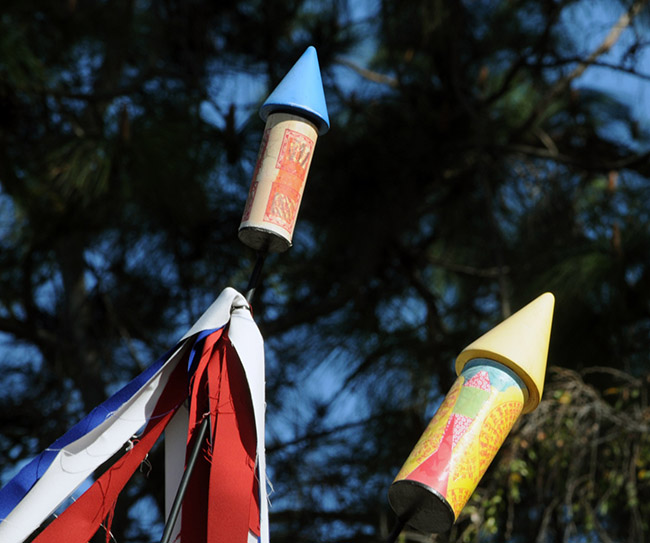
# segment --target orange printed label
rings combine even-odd
[[[277,225],[292,233],[295,224],[295,220],[311,159],[315,142],[303,134],[287,128],[284,133],[283,140],[275,167],[279,170],[273,183],[263,220]]]

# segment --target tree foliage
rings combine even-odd
[[[452,361],[465,345],[542,292],[551,290],[557,298],[545,396],[537,411],[521,418],[454,528],[435,541],[644,541],[649,531],[650,459],[647,362],[650,349],[650,134],[635,108],[618,93],[582,84],[584,73],[624,74],[628,81],[648,81],[643,65],[648,2],[597,3],[591,16],[605,19],[596,38],[575,22],[592,4],[571,0],[357,2],[152,0],[78,1],[8,0],[0,17],[0,329],[3,333],[0,390],[0,476],[5,483],[16,468],[171,345],[226,285],[244,288],[253,256],[235,240],[263,127],[256,108],[310,43],[318,48],[333,129],[318,142],[292,250],[270,258],[254,308],[267,347],[268,451],[272,484],[271,528],[273,541],[375,541],[386,535],[394,519],[386,501],[387,488],[454,378]],[[136,476],[117,506],[112,532],[118,542],[149,541],[161,532],[161,450],[151,455],[152,473]],[[405,541],[432,540],[407,531]]]

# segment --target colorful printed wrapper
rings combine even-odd
[[[257,250],[268,250],[272,252],[282,252],[290,248],[297,216],[314,150],[318,134],[316,127],[310,122],[301,117],[285,113],[274,113],[268,117],[263,138],[246,205],[239,229],[239,239],[247,245]]]
[[[444,532],[452,526],[505,439],[521,412],[527,392],[526,387],[516,374],[506,367],[494,361],[478,359],[467,364],[454,384],[395,479],[389,490],[389,501],[397,516],[415,529],[430,533]]]

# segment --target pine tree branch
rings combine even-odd
[[[266,446],[266,450],[269,455],[292,446],[308,443],[324,438],[328,437],[334,434],[355,428],[362,427],[375,420],[385,417],[387,413],[383,413],[361,420],[345,423],[317,432],[310,432],[302,435],[291,440],[274,443]]]
[[[388,85],[393,88],[398,87],[398,82],[396,78],[362,67],[355,63],[347,59],[337,57],[334,62],[347,67],[351,69],[363,78],[376,83]]]
[[[550,159],[556,162],[575,166],[590,171],[617,170],[628,168],[632,168],[646,163],[650,158],[650,151],[642,153],[635,154],[618,160],[598,162],[591,160],[585,160],[564,153],[554,152],[546,148],[536,147],[531,145],[515,144],[500,146],[497,149],[502,152],[516,153],[544,159]]]
[[[510,270],[508,266],[498,266],[486,268],[480,268],[475,266],[460,264],[443,259],[429,256],[427,257],[427,261],[435,266],[442,268],[448,271],[471,277],[476,277],[492,279],[498,278],[503,274],[507,274]]]
[[[328,297],[324,299],[319,299],[311,303],[305,302],[296,304],[291,311],[287,311],[280,316],[272,320],[263,320],[260,325],[263,330],[265,335],[270,336],[281,334],[300,324],[316,322],[320,318],[326,316],[339,309],[349,302],[356,289],[350,288],[345,290],[336,296]]]
[[[548,110],[554,101],[569,88],[572,82],[583,74],[587,68],[594,64],[600,56],[608,52],[618,41],[624,30],[628,28],[634,19],[647,4],[649,0],[636,0],[626,12],[622,14],[618,20],[612,27],[607,35],[600,45],[593,50],[591,54],[579,62],[577,66],[566,76],[556,81],[549,91],[539,103],[532,113],[517,132],[524,133],[542,117]]]
[[[600,60],[595,60],[589,65],[604,68],[625,73],[646,81],[650,81],[650,74],[642,73],[631,67],[627,67],[612,63]],[[569,64],[579,63],[583,60],[579,57],[565,57],[557,59],[556,61],[536,65],[539,67],[545,69],[554,69]]]

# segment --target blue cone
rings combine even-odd
[[[317,126],[319,135],[323,135],[328,131],[330,126],[316,49],[310,45],[304,53],[269,96],[260,108],[260,115],[264,122],[271,113],[279,111],[301,115],[314,122]]]

